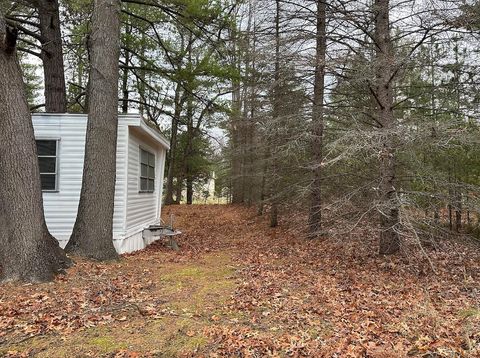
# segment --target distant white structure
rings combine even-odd
[[[209,198],[214,198],[215,196],[215,184],[216,176],[215,172],[212,172],[212,173],[206,184],[206,186],[205,190],[208,191]]]
[[[160,222],[162,190],[166,152],[169,148],[169,143],[158,130],[149,126],[139,114],[119,115],[116,167],[116,182],[113,225],[114,245],[119,253],[131,252],[144,248],[156,238],[151,235],[143,235],[144,231],[149,226]],[[34,114],[32,118],[39,159],[46,222],[51,234],[57,238],[61,246],[65,246],[72,232],[77,213],[80,195],[83,170],[87,121],[87,114]]]
[[[209,177],[197,183],[195,183],[193,197],[194,203],[203,203],[212,202],[216,199],[215,186],[216,174],[212,171]],[[185,198],[187,193],[186,189],[182,189],[182,197]]]

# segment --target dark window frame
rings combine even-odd
[[[139,149],[139,193],[155,193],[156,164],[156,157],[153,153],[146,149],[140,146]],[[145,173],[143,172],[143,168],[146,168]],[[146,157],[146,162],[144,159],[144,153]]]
[[[59,146],[60,138],[35,138],[36,146],[39,141],[51,142],[55,142],[55,155],[41,155],[37,153],[37,161],[41,158],[55,158],[55,172],[42,172],[40,168],[40,162],[39,166],[40,178],[47,175],[50,176],[54,176],[55,180],[54,181],[55,185],[54,189],[45,189],[41,187],[42,192],[50,192],[50,193],[59,191]]]

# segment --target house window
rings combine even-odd
[[[140,192],[153,192],[155,184],[155,155],[145,150],[140,148]]]
[[[41,183],[41,189],[44,191],[57,191],[57,140],[36,140],[37,152],[39,164]]]

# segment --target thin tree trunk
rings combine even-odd
[[[127,112],[128,114],[129,104],[129,99],[128,78],[128,68],[124,68],[123,70],[122,79],[122,92],[123,96],[122,101],[122,113],[126,114]],[[130,53],[127,49],[125,52],[125,60],[127,67],[130,61]]]
[[[242,132],[243,128],[242,121],[242,108],[241,81],[238,79],[233,79],[232,84],[232,109],[230,121],[231,125],[232,159],[232,204],[239,204],[244,202],[244,193],[242,185],[243,180],[242,175]],[[235,27],[231,34],[233,57],[233,64],[239,73],[241,72],[240,57],[238,46],[238,32]]]
[[[184,163],[186,184],[186,204],[189,205],[193,204],[193,184],[192,159],[194,155],[194,140],[195,136],[193,91],[195,87],[193,80],[194,78],[193,73],[190,73],[190,77],[186,85],[188,89],[186,95],[187,106],[186,107],[186,123],[187,125],[186,142]],[[194,68],[193,63],[193,51],[192,53],[193,38],[191,33],[188,33],[189,39],[187,47],[187,61],[190,71]]]
[[[466,207],[467,205],[466,216],[467,224],[470,228],[471,224],[471,219],[470,210],[469,197],[470,196],[466,195]]]
[[[52,280],[55,274],[67,267],[70,262],[55,240],[49,233],[45,223],[39,171],[33,127],[20,67],[16,55],[15,47],[17,36],[16,30],[7,28],[2,14],[0,14],[0,109],[0,121],[0,198],[0,281],[42,282]]]
[[[453,193],[451,187],[452,180],[451,169],[449,169],[449,181],[450,185],[448,190],[449,192],[449,201],[447,205],[448,214],[449,220],[449,230],[453,231],[453,207],[452,203],[453,199]]]
[[[325,66],[326,58],[326,1],[318,0],[317,4],[316,57],[313,110],[312,154],[314,167],[309,218],[309,237],[313,238],[317,237],[321,229],[322,211],[322,182],[321,178],[322,174],[322,162],[323,140],[324,122],[323,118],[324,106]]]
[[[187,116],[186,114],[187,126],[187,140],[185,152],[185,166],[186,188],[186,201],[187,205],[193,204],[193,175],[191,165],[191,159],[194,153],[193,152],[194,129],[193,124],[193,108],[192,95],[188,93]]]
[[[447,206],[448,211],[449,223],[449,230],[453,231],[453,209],[451,204],[449,203]]]
[[[262,171],[261,181],[259,202],[257,210],[257,215],[259,216],[263,215],[264,209],[265,194],[266,186],[266,182],[268,157],[265,153],[264,156],[264,161]]]
[[[241,140],[242,122],[240,118],[241,114],[240,83],[234,83],[232,95],[232,105],[233,109],[231,117],[232,129],[232,199],[232,203],[236,204],[243,203],[244,199],[244,194],[242,186],[242,154],[241,156],[242,149]]]
[[[144,103],[147,103],[146,94],[146,88],[145,83],[146,79],[145,62],[142,57],[141,59],[140,57],[140,68],[138,71],[138,76],[140,77],[137,81],[137,87],[138,93],[140,97],[141,102],[139,106],[139,113],[143,116],[145,112],[145,107]],[[140,52],[142,55],[145,51],[145,41],[146,43],[145,35],[143,32],[141,35],[141,45]]]
[[[270,213],[270,227],[272,227],[273,228],[278,226],[278,204],[275,200],[274,202],[272,202]]]
[[[256,21],[253,15],[255,12],[255,7],[251,5],[251,15],[253,18],[253,29],[251,39],[250,51],[251,65],[251,77],[249,82],[250,88],[250,111],[249,134],[249,174],[251,178],[250,181],[253,188],[258,187],[259,182],[257,173],[261,171],[264,167],[258,165],[260,161],[258,160],[259,156],[259,138],[257,138],[256,124],[257,106],[257,90],[258,84],[257,63],[256,59],[257,55],[257,41],[256,37],[257,29]],[[249,205],[260,199],[259,210],[261,216],[263,209],[263,202],[264,177],[262,174],[261,179],[261,191],[249,189]]]
[[[187,172],[186,189],[186,201],[187,205],[192,205],[193,203],[193,181],[190,175]]]
[[[433,119],[436,127],[437,121],[436,101],[435,92],[436,87],[435,78],[435,66],[433,60],[433,52],[432,54],[434,43],[434,37],[432,37],[431,40],[429,56],[430,68],[430,78],[431,94],[430,98],[431,108],[431,114]],[[438,201],[436,199],[434,206],[434,214],[433,216],[435,225],[439,225],[440,221],[440,214],[439,210],[440,210]],[[434,181],[434,192],[438,192],[436,183]],[[436,132],[432,131],[432,137],[435,138],[435,133]],[[436,168],[435,161],[433,165],[434,171]],[[433,152],[434,148],[429,149]],[[429,154],[432,155],[432,153]]]
[[[40,32],[44,40],[42,43],[42,53],[41,51],[44,73],[45,95],[45,108],[46,112],[59,113],[64,113],[67,109],[67,105],[66,90],[64,68],[62,38],[60,21],[58,0],[51,0],[37,1],[32,2],[37,5],[40,25]]]
[[[247,22],[247,27],[243,39],[243,56],[238,55],[237,66],[238,73],[241,73],[242,65],[242,59],[243,61],[244,72],[240,94],[240,108],[241,112],[238,117],[240,121],[239,134],[240,143],[239,144],[240,154],[240,184],[241,202],[249,205],[252,185],[250,179],[248,163],[249,151],[251,150],[249,141],[251,138],[249,131],[250,126],[249,123],[249,95],[248,97],[249,80],[251,73],[250,44],[250,38],[252,18],[252,12],[250,6]]]
[[[113,245],[113,222],[116,168],[116,151],[118,120],[118,90],[119,68],[120,38],[120,0],[95,0],[92,24],[91,43],[90,98],[82,186],[78,212],[72,235],[65,250],[72,253],[98,260],[116,259],[118,256]]]
[[[183,99],[181,99],[181,87],[180,83],[177,83],[175,92],[174,103],[174,114],[172,118],[172,125],[170,141],[170,149],[168,153],[168,167],[166,188],[165,205],[170,205],[174,203],[173,195],[174,187],[173,182],[174,178],[175,166],[175,156],[177,148],[177,144],[178,126],[180,120],[180,116],[182,111]]]
[[[130,93],[128,84],[129,74],[128,66],[130,66],[130,61],[131,55],[129,50],[127,49],[130,44],[130,39],[132,32],[132,26],[129,22],[125,26],[125,35],[126,42],[125,46],[127,47],[124,51],[124,56],[125,68],[123,69],[122,76],[122,113],[128,113],[129,107],[129,93]],[[129,5],[128,2],[125,6],[128,11],[129,9]]]
[[[252,189],[255,188],[254,162],[253,158],[254,148],[254,133],[255,99],[254,93],[255,91],[254,81],[255,75],[255,61],[254,57],[255,49],[255,34],[251,26],[255,27],[254,17],[253,19],[254,10],[251,0],[249,4],[247,25],[244,37],[244,53],[243,57],[244,61],[243,92],[242,96],[243,108],[243,125],[242,175],[242,188],[244,199],[244,203],[250,207],[254,199],[255,191]]]
[[[462,196],[458,189],[456,189],[455,192],[455,227],[457,232],[461,231],[462,223]]]
[[[380,172],[380,193],[381,197],[380,220],[380,241],[379,254],[392,254],[398,251],[400,247],[400,239],[396,229],[399,223],[399,210],[396,191],[395,158],[396,156],[393,143],[393,132],[395,128],[395,121],[393,113],[393,63],[394,63],[392,43],[390,35],[389,6],[389,0],[375,0],[374,8],[375,16],[376,65],[377,84],[375,89],[378,111],[378,119],[382,126],[381,131],[383,132],[381,145]]]
[[[180,204],[182,199],[183,182],[183,178],[182,176],[178,176],[176,179],[176,187],[175,204]]]
[[[275,32],[275,59],[274,82],[274,92],[273,115],[274,122],[277,121],[280,115],[280,101],[281,101],[279,88],[280,74],[280,0],[276,0]],[[278,200],[276,196],[273,192],[279,188],[274,188],[274,182],[273,177],[275,177],[277,172],[277,161],[275,151],[272,158],[272,164],[271,183],[269,193],[271,202],[270,219],[270,227],[276,227],[278,224]]]

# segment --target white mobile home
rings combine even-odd
[[[166,152],[170,145],[157,129],[150,127],[139,114],[129,114],[119,115],[116,166],[116,180],[113,227],[114,245],[119,253],[124,253],[142,249],[153,240],[152,236],[143,235],[143,231],[150,225],[158,224],[160,219],[162,191]],[[53,236],[57,238],[61,246],[65,246],[73,229],[77,213],[82,181],[87,121],[87,114],[34,114],[32,118],[39,159],[46,223]]]

